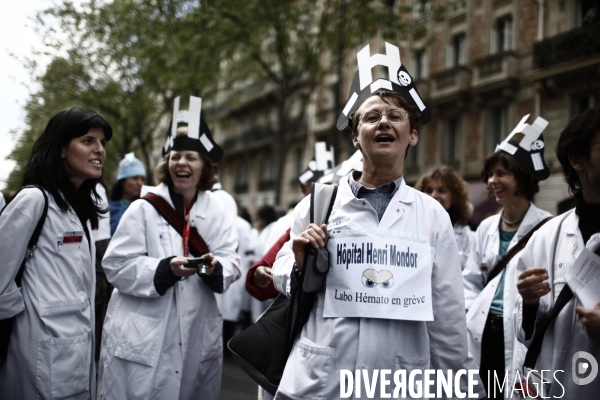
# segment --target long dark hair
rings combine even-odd
[[[64,160],[60,157],[62,148],[68,145],[72,139],[83,136],[92,128],[99,128],[103,130],[106,141],[110,140],[112,136],[112,127],[103,116],[89,109],[81,107],[74,107],[59,112],[52,116],[42,134],[36,141],[24,171],[23,186],[30,185],[37,185],[47,190],[53,197],[57,205],[63,212],[67,211],[70,205],[83,223],[89,219],[94,230],[98,227],[98,214],[103,214],[108,211],[100,208],[97,203],[99,198],[95,188],[102,178],[85,180],[76,191],[65,168]]]

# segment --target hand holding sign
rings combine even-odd
[[[328,237],[327,227],[326,224],[321,225],[320,227],[314,224],[310,224],[305,231],[292,240],[292,250],[294,254],[297,267],[301,272],[303,268],[306,254],[306,246],[310,245],[315,248],[324,247],[326,244]]]

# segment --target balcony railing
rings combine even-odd
[[[457,67],[452,69],[441,72],[432,76],[433,83],[433,90],[431,90],[431,97],[435,99],[453,95],[468,90],[471,82],[471,72],[469,68],[465,67]]]
[[[276,140],[277,129],[269,124],[266,125],[250,127],[234,137],[230,137],[225,140],[222,147],[227,151],[236,150],[256,143],[267,139]],[[288,130],[284,133],[287,135],[292,135],[307,130],[307,125],[305,117],[299,117],[288,122]]]
[[[500,53],[494,54],[474,62],[475,72],[476,70],[473,81],[473,87],[479,87],[488,84],[518,78],[518,58],[516,53],[512,51],[505,51]]]
[[[565,62],[581,59],[600,54],[600,23],[596,23],[591,25],[583,26],[538,42],[534,44],[533,53],[533,69],[539,69],[548,67]]]

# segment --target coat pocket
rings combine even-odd
[[[118,342],[114,352],[114,356],[126,360],[152,367],[156,361],[157,355],[161,347],[162,320],[144,316],[134,313],[129,313],[122,326],[121,331],[117,340]]]
[[[407,398],[411,399],[416,398],[421,399],[427,397],[422,397],[423,393],[423,374],[425,370],[430,368],[430,358],[414,358],[397,355],[394,356],[394,368],[392,374],[400,370],[406,372],[406,381],[408,382],[410,374],[414,370],[420,370],[421,374],[415,376],[414,385],[412,389],[413,393],[420,394],[420,396],[414,397],[411,396],[411,391],[407,389]]]
[[[216,317],[212,318],[207,318],[205,325],[202,346],[201,361],[210,360],[221,356],[223,343],[222,338],[222,330],[223,322],[222,317]]]
[[[87,334],[79,336],[64,338],[49,338],[51,394],[52,399],[62,399],[88,393],[90,389],[90,380],[91,334]]]
[[[326,394],[326,387],[328,380],[331,367],[331,360],[333,352],[333,348],[329,347],[321,347],[306,338],[302,338],[297,344],[289,358],[284,370],[278,393],[283,398],[306,399],[323,399]]]

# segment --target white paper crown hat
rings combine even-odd
[[[401,64],[399,48],[386,42],[386,54],[370,55],[370,45],[366,46],[357,53],[358,69],[353,80],[346,105],[337,121],[337,130],[343,130],[350,124],[350,116],[370,97],[383,91],[388,91],[397,93],[405,99],[418,110],[418,122],[425,124],[431,120],[431,111],[427,108],[418,92],[413,79],[405,67]],[[377,65],[388,67],[389,80],[381,78],[373,81],[371,69]]]
[[[333,149],[327,150],[327,146],[325,142],[317,142],[315,145],[315,156],[309,163],[307,168],[298,176],[298,180],[301,185],[306,183],[315,181],[324,175],[329,170],[333,168],[335,160]]]
[[[335,167],[320,178],[318,180],[319,183],[328,184],[338,184],[343,177],[354,171],[362,171],[363,167],[363,155],[361,151],[357,150],[350,158],[344,161]]]
[[[146,172],[143,164],[140,160],[135,157],[134,153],[129,153],[120,161],[119,165],[117,179],[118,180],[136,176],[142,176],[146,179]]]
[[[502,151],[512,156],[519,161],[530,167],[534,172],[536,181],[541,181],[547,179],[550,175],[550,171],[544,159],[544,152],[545,144],[542,133],[548,124],[548,121],[540,117],[536,118],[532,125],[525,123],[531,114],[526,114],[504,141],[496,147],[496,152]]]
[[[174,102],[173,119],[162,150],[163,157],[172,150],[188,150],[206,154],[215,164],[223,157],[223,150],[213,139],[209,129],[201,115],[201,109],[202,99],[198,97],[190,96],[190,101],[189,110],[179,110],[180,97],[177,97]],[[178,123],[186,123],[188,127],[187,136],[176,136]]]

